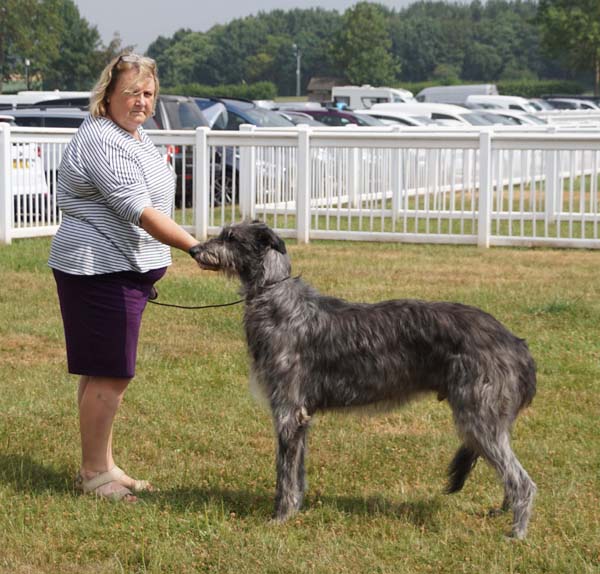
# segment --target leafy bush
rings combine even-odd
[[[201,97],[227,97],[253,99],[274,99],[277,95],[277,89],[274,83],[265,81],[248,84],[238,84],[211,86],[195,83],[179,85],[163,89],[163,93]]]
[[[498,91],[502,94],[520,96],[529,98],[534,97],[539,97],[546,94],[570,94],[575,95],[584,93],[584,87],[579,83],[575,81],[561,80],[508,80],[497,82]]]

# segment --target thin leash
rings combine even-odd
[[[154,287],[153,290],[148,300],[149,303],[156,305],[175,308],[189,310],[197,310],[214,308],[225,307],[236,305],[244,302],[246,299],[242,299],[235,301],[231,302],[222,304],[216,304],[197,306],[187,306],[174,304],[162,303],[155,300],[158,296],[158,293]]]
[[[242,299],[228,303],[197,306],[186,306],[182,305],[157,302],[158,292],[153,286],[151,294],[149,297],[148,302],[155,305],[188,310],[198,310],[216,308],[234,306],[243,303],[246,299]],[[281,280],[264,286],[266,288],[268,288],[293,278],[289,276]],[[300,275],[295,278],[298,279]]]

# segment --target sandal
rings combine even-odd
[[[150,482],[146,480],[137,480],[132,478],[134,484],[131,486],[125,487],[130,489],[133,493],[150,492],[156,492],[158,489],[152,486]],[[121,483],[121,478],[127,475],[122,469],[115,465],[109,472],[113,474],[115,480]]]
[[[118,480],[119,474],[113,472],[114,468],[106,472],[101,473],[88,480],[84,479],[80,472],[75,479],[75,488],[86,494],[93,494],[98,497],[107,499],[113,502],[120,502],[128,496],[134,496],[133,491],[122,485]],[[107,493],[105,488],[103,492],[102,487],[113,482],[118,483],[120,487]],[[135,499],[127,502],[135,502]]]

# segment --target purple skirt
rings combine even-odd
[[[66,342],[68,371],[73,374],[108,377],[134,378],[138,339],[142,315],[154,285],[166,272],[166,267],[142,273],[129,271],[87,276],[69,274],[53,269],[57,286]]]

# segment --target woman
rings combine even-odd
[[[142,124],[153,114],[159,88],[156,66],[153,60],[132,53],[114,59],[103,71],[90,99],[90,114],[66,148],[60,167],[58,182],[58,202],[63,214],[62,222],[52,243],[49,262],[56,280],[65,334],[69,372],[80,375],[78,397],[82,460],[76,483],[80,490],[113,500],[136,501],[135,493],[153,488],[147,481],[135,480],[114,464],[112,449],[113,421],[126,389],[134,375],[137,345],[142,313],[155,282],[163,276],[171,261],[169,245],[187,251],[198,242],[170,218],[175,186],[174,174],[142,128]]]

